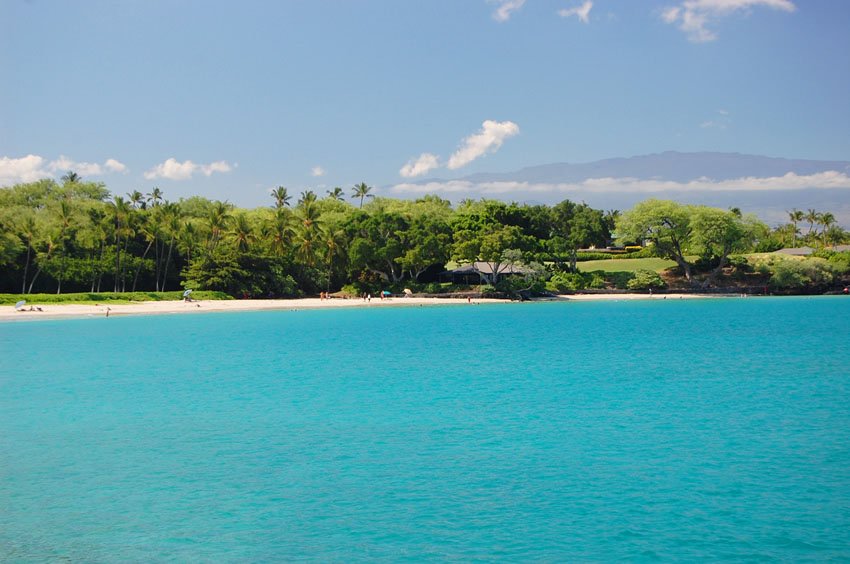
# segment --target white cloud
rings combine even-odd
[[[49,162],[48,169],[54,173],[64,173],[72,170],[81,176],[98,176],[109,173],[123,173],[127,171],[127,167],[122,163],[115,159],[111,158],[106,160],[103,164],[84,162],[77,162],[64,155],[60,155],[59,159]]]
[[[789,0],[685,0],[677,6],[670,7],[662,11],[661,16],[662,20],[669,24],[675,24],[688,35],[688,39],[693,42],[707,42],[715,40],[717,36],[714,32],[707,28],[707,25],[721,18],[740,11],[747,12],[756,7],[765,7],[792,13],[797,7]]]
[[[562,17],[567,18],[575,15],[582,23],[589,23],[589,14],[593,6],[593,1],[588,0],[579,6],[572,8],[559,10],[558,14]]]
[[[846,172],[828,171],[809,175],[798,175],[792,172],[778,177],[745,177],[736,179],[717,181],[705,177],[686,182],[655,180],[643,180],[632,178],[594,178],[575,183],[536,183],[507,181],[477,183],[461,180],[420,184],[404,183],[391,187],[392,192],[409,194],[432,193],[455,193],[489,195],[518,192],[527,193],[569,193],[573,194],[588,193],[598,194],[607,193],[624,193],[647,194],[666,192],[715,192],[730,191],[734,192],[749,191],[763,192],[808,189],[850,189],[850,177]]]
[[[107,159],[103,164],[84,162],[78,162],[62,154],[58,159],[48,162],[44,157],[30,154],[25,157],[19,158],[0,157],[0,185],[6,185],[31,182],[44,178],[52,178],[72,170],[83,177],[92,176],[98,176],[110,173],[122,173],[127,171],[127,166],[115,159]]]
[[[524,4],[526,0],[495,0],[500,4],[493,13],[493,18],[497,21],[504,22],[509,20],[513,12],[518,11]]]
[[[430,153],[422,153],[418,158],[409,160],[400,170],[399,173],[402,177],[410,178],[422,175],[439,166],[439,157]]]
[[[207,164],[200,164],[187,160],[182,163],[173,158],[169,158],[164,162],[157,165],[148,171],[144,173],[144,177],[149,180],[161,178],[173,180],[183,180],[190,179],[196,172],[208,177],[217,172],[222,173],[230,172],[233,167],[225,161],[218,161]]]
[[[5,186],[20,183],[33,182],[43,178],[51,177],[51,173],[44,169],[44,158],[40,156],[30,154],[24,157],[18,158],[0,157],[0,186]]]
[[[127,172],[127,167],[122,163],[114,159],[108,159],[104,164],[104,168],[110,172],[121,173]]]
[[[311,170],[311,175],[314,177],[320,177],[325,175],[326,171],[320,166],[314,166]]]
[[[490,153],[497,151],[501,146],[504,140],[519,133],[519,126],[515,123],[510,121],[498,122],[491,120],[487,120],[483,122],[481,131],[468,137],[463,141],[462,145],[449,159],[447,167],[452,170],[460,168],[489,152]]]

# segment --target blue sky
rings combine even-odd
[[[169,199],[196,194],[249,206],[269,203],[268,189],[283,184],[293,192],[351,186],[363,181],[388,194],[392,185],[434,177],[453,179],[477,172],[501,172],[549,162],[577,162],[666,151],[729,151],[795,158],[850,160],[850,2],[827,0],[490,0],[330,0],[261,2],[0,0],[0,185],[62,174],[72,167],[88,179],[104,181],[114,194],[160,186]]]

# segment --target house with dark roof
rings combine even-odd
[[[441,275],[441,279],[445,281],[449,281],[456,284],[469,284],[488,283],[493,280],[495,274],[495,278],[507,275],[523,275],[529,272],[527,268],[522,266],[513,264],[482,261],[477,261],[470,264],[464,265],[454,269],[445,271]]]
[[[811,255],[814,251],[814,249],[805,245],[804,247],[792,248],[785,248],[775,251],[776,254],[781,254],[791,256],[807,256]]]

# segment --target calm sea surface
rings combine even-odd
[[[0,324],[0,561],[264,561],[301,559],[321,561],[394,560],[759,560],[850,560],[850,299],[839,297],[597,303],[556,303],[328,311],[298,311],[106,318]]]

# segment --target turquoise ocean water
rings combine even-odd
[[[0,561],[203,561],[497,560],[522,561],[779,559],[788,561],[850,559],[850,298],[824,297],[597,303],[556,303],[328,311],[297,311],[104,318],[0,324]]]

